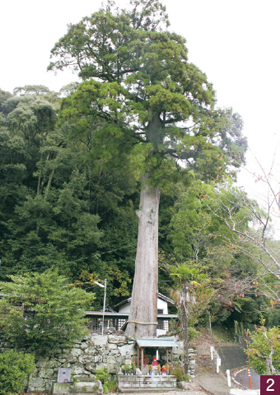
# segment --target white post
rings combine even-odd
[[[217,359],[216,372],[219,373],[219,368],[221,365],[221,358],[219,357],[217,357]]]
[[[229,369],[227,370],[226,371],[228,383],[228,386],[231,387],[231,381],[230,370]]]
[[[211,360],[213,360],[213,355],[214,347],[212,346],[210,346],[210,348]]]
[[[103,308],[103,315],[102,330],[102,334],[103,336],[104,328],[104,319],[105,311],[106,295],[106,288],[107,280],[105,279],[104,295]]]

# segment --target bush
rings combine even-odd
[[[32,373],[35,368],[34,360],[34,356],[30,354],[18,353],[12,350],[9,350],[4,353],[0,354],[0,394],[5,395],[13,393],[17,393],[23,390],[24,380]]]
[[[37,353],[45,353],[60,346],[70,345],[74,342],[88,333],[86,326],[85,311],[94,298],[93,294],[87,293],[83,290],[76,287],[66,277],[58,275],[57,270],[48,270],[43,273],[32,273],[25,275],[18,275],[10,276],[11,282],[0,282],[0,289],[5,295],[0,302],[0,327],[5,338],[19,348],[27,348],[29,347]]]
[[[115,392],[117,389],[117,383],[115,381],[111,381],[107,383],[107,387],[109,391],[111,391]]]
[[[188,330],[188,341],[190,342],[195,338],[200,336],[199,332],[194,328],[193,327],[189,327]]]
[[[190,378],[189,375],[185,374],[181,365],[178,363],[179,364],[175,364],[171,371],[171,375],[172,375],[176,376],[177,382],[183,381],[188,382],[189,382]]]
[[[108,369],[106,368],[98,368],[96,372],[96,376],[95,377],[96,379],[101,381],[102,384],[107,384],[108,380],[109,382],[109,378]]]
[[[95,378],[101,381],[103,388],[103,392],[104,394],[108,394],[109,392],[109,386],[110,386],[108,370],[107,368],[100,368],[98,369],[97,369]]]
[[[104,394],[108,394],[109,391],[116,391],[117,385],[115,381],[108,381],[110,380],[110,376],[108,373],[108,369],[106,368],[100,368],[98,369],[97,369],[95,378],[98,380],[100,380],[103,386],[103,392]]]

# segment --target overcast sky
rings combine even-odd
[[[223,107],[232,107],[234,111],[240,113],[244,121],[244,134],[248,137],[249,145],[262,163],[268,166],[280,137],[279,117],[280,113],[280,59],[279,50],[280,28],[279,16],[280,6],[279,0],[210,0],[161,0],[167,7],[172,30],[186,38],[189,51],[189,59],[208,75],[208,80],[212,82],[217,93],[218,106]],[[89,15],[99,9],[102,0],[49,0],[45,2],[34,0],[15,0],[2,4],[0,20],[0,48],[1,52],[0,73],[0,88],[12,92],[15,87],[30,84],[43,84],[56,91],[71,81],[78,81],[77,77],[69,72],[60,72],[55,76],[53,72],[47,72],[50,51],[57,40],[67,32],[67,24],[79,22],[82,17]],[[253,184],[244,172],[239,182],[246,183],[247,189],[251,189]],[[128,2],[125,0],[115,0],[122,7]],[[254,170],[250,155],[248,155],[248,166]]]

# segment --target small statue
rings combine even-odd
[[[160,376],[161,372],[161,366],[159,363],[157,369],[158,367],[158,373]]]

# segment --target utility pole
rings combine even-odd
[[[102,336],[104,332],[104,318],[105,312],[106,296],[106,291],[107,279],[105,279],[104,291],[104,295],[103,308],[103,315],[102,330]]]
[[[103,308],[103,312],[102,329],[102,336],[104,332],[104,318],[105,314],[106,298],[106,291],[107,279],[105,279],[104,284],[104,285],[96,281],[94,281],[95,284],[102,288],[104,288],[104,293]]]

